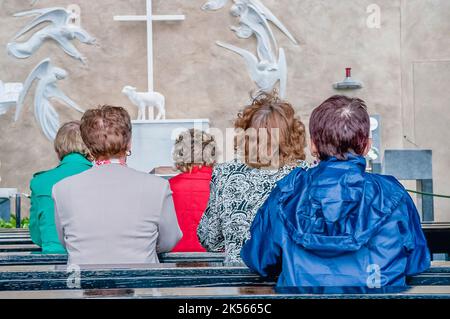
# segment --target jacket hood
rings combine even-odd
[[[399,204],[405,194],[404,189],[394,178],[366,173],[366,160],[362,157],[348,154],[348,160],[341,161],[333,157],[321,162],[318,166],[306,172],[299,169],[278,184],[282,194],[279,201],[279,211],[282,220],[289,234],[294,241],[305,248],[321,255],[334,256],[358,250],[371,239]]]

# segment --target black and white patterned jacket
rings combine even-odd
[[[290,174],[295,168],[299,167],[307,169],[309,164],[303,161],[298,162],[298,166],[286,166],[278,170],[254,169],[239,161],[234,161],[217,165],[214,170],[211,183],[211,192],[208,206],[198,228],[198,236],[202,245],[210,252],[226,252],[226,263],[242,263],[240,252],[244,242],[248,239],[250,227],[257,212],[267,199],[278,181]]]

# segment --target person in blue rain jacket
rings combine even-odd
[[[364,100],[342,96],[332,96],[314,111],[310,120],[311,147],[312,153],[320,162],[316,167],[309,170],[297,169],[279,183],[258,213],[251,227],[251,237],[242,248],[241,257],[250,268],[264,277],[279,276],[278,287],[360,287],[379,288],[389,286],[407,286],[406,277],[426,271],[430,266],[430,255],[422,229],[419,215],[413,201],[403,186],[393,177],[366,173],[366,156],[371,147],[370,132],[370,120]]]

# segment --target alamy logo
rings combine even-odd
[[[69,265],[67,268],[67,274],[68,272],[69,276],[67,279],[67,287],[70,289],[81,289],[81,270],[79,266],[77,265]]]
[[[382,277],[381,270],[380,266],[376,264],[372,264],[367,267],[367,273],[369,273],[369,275],[367,279],[367,284],[368,288],[373,289],[378,289],[382,287]]]
[[[372,4],[367,7],[367,14],[369,14],[369,15],[366,22],[367,23],[367,27],[371,29],[380,29],[381,27],[381,8],[376,4]]]

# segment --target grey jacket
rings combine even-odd
[[[157,253],[168,252],[174,248],[182,236],[178,223],[171,193],[169,183],[163,179],[116,164],[96,167],[79,175],[70,177],[55,185],[53,189],[53,197],[55,204],[55,222],[60,240],[67,249],[69,256],[69,264],[84,265],[108,265],[131,264],[158,263]]]

